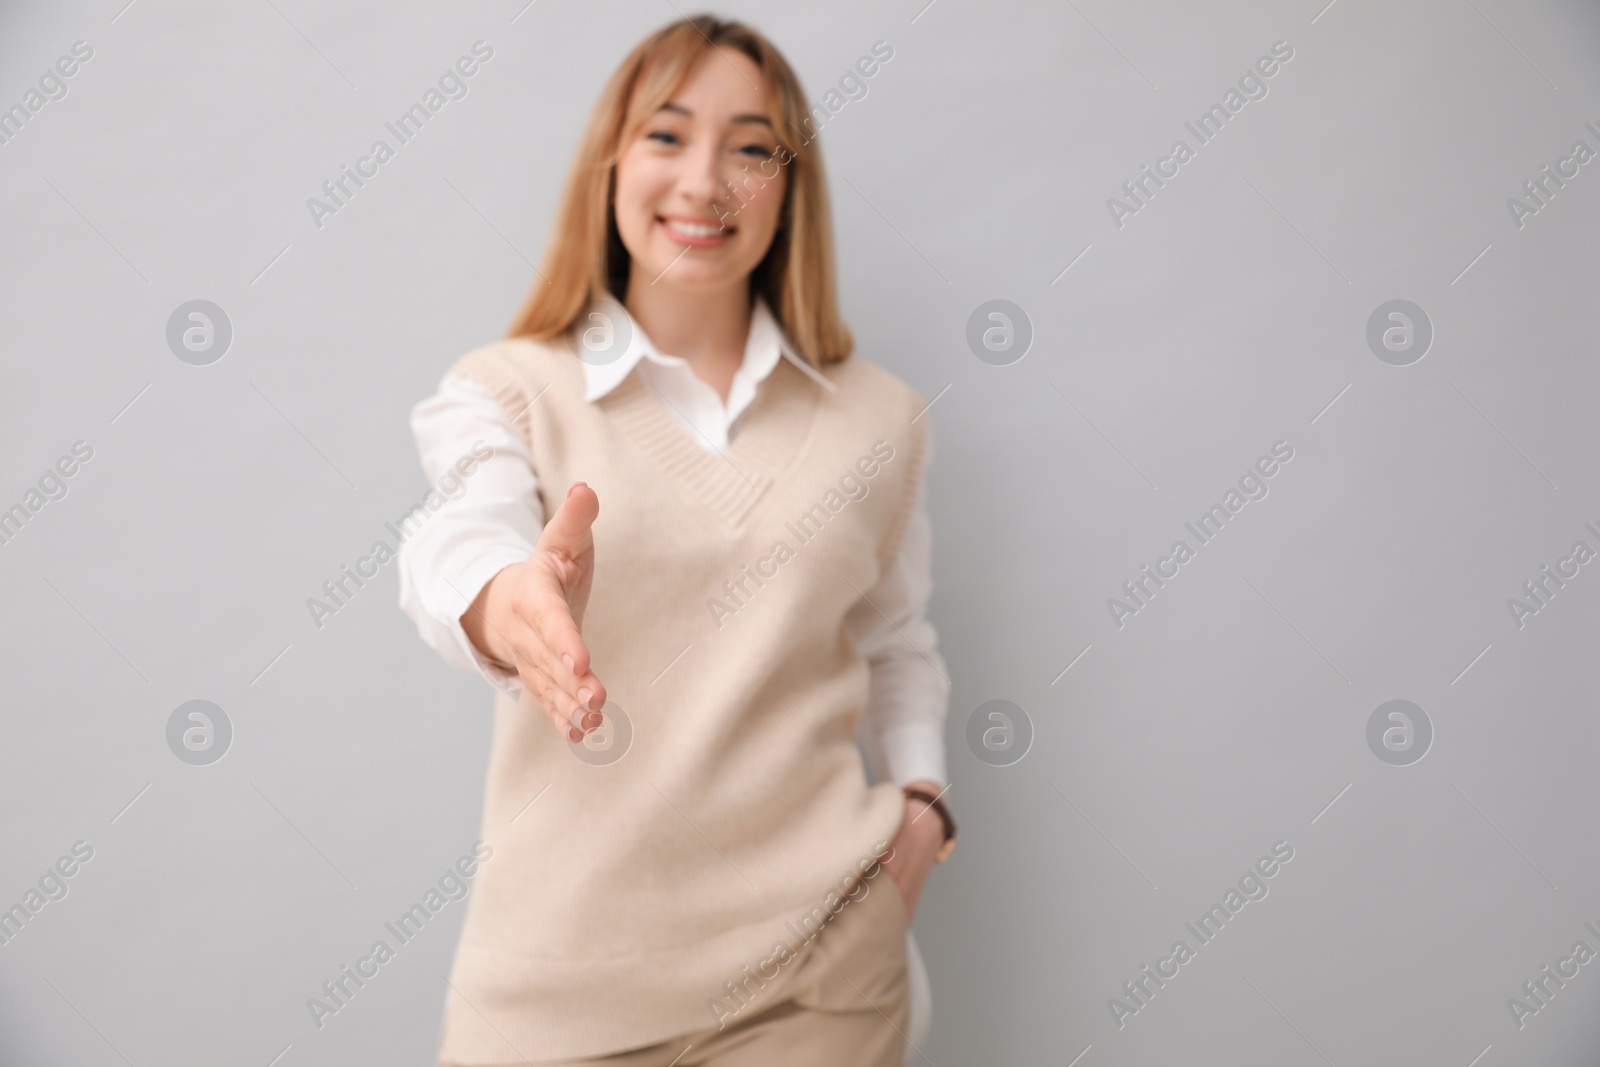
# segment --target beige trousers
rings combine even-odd
[[[538,1067],[863,1067],[903,1067],[907,1046],[910,987],[907,962],[907,922],[903,898],[887,872],[880,867],[868,881],[869,893],[846,905],[823,926],[782,999],[748,1018],[724,1018],[724,1026],[683,1035],[658,1044],[595,1058],[538,1062]],[[438,1067],[467,1067],[441,1061]],[[514,1067],[510,1064],[470,1067]]]

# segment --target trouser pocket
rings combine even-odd
[[[893,1018],[897,1010],[903,1013],[908,992],[906,948],[907,916],[903,899],[888,872],[879,865],[870,878],[864,879],[820,933],[797,978],[794,995],[795,1002],[810,1008],[833,1011],[879,1010]]]

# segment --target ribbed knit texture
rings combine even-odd
[[[598,493],[594,582],[582,629],[595,672],[608,686],[607,718],[627,714],[632,742],[622,759],[600,767],[581,761],[525,691],[520,703],[497,695],[481,835],[495,849],[476,879],[450,979],[440,1058],[463,1065],[598,1056],[715,1026],[731,989],[781,945],[809,952],[798,926],[900,827],[904,802],[893,783],[868,788],[855,738],[868,698],[868,670],[845,629],[845,618],[895,555],[911,513],[925,448],[922,397],[894,375],[855,357],[820,370],[838,389],[827,390],[781,358],[738,424],[724,456],[706,450],[685,435],[637,372],[595,403],[585,401],[582,363],[566,344],[500,341],[468,353],[453,367],[487,386],[528,439],[546,515],[554,514],[571,482],[584,480]],[[790,963],[762,986],[741,1018],[776,1000],[798,967]],[[719,621],[709,605],[715,599],[730,609]]]

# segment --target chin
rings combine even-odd
[[[709,290],[722,288],[748,275],[749,271],[743,271],[721,264],[713,264],[703,261],[694,264],[695,257],[707,254],[693,249],[673,263],[676,253],[660,260],[658,264],[647,269],[649,277],[659,279],[656,284],[684,290]]]

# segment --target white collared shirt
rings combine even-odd
[[[478,464],[458,495],[451,497],[398,549],[400,606],[417,624],[421,637],[453,666],[476,672],[515,698],[521,679],[491,664],[473,645],[458,621],[487,582],[504,567],[529,558],[545,521],[527,443],[492,395],[474,379],[447,374],[436,393],[413,407],[410,421],[426,476],[433,485],[463,456],[488,445],[494,455]],[[949,698],[947,672],[926,610],[931,591],[931,530],[921,483],[899,552],[876,584],[846,617],[847,627],[870,671],[869,702],[863,722],[865,749],[879,778],[900,785],[923,778],[947,785],[943,729]],[[608,310],[631,329],[625,353],[607,364],[584,362],[585,398],[593,403],[637,370],[685,433],[707,450],[723,452],[762,384],[782,357],[828,388],[837,388],[794,352],[763,299],[755,298],[743,360],[734,375],[726,404],[684,359],[661,353],[620,303],[607,296]],[[930,425],[923,470],[934,455]]]

